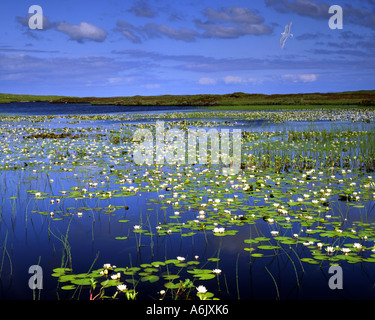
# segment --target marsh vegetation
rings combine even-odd
[[[2,298],[49,299],[220,299],[371,298],[375,297],[375,183],[375,111],[370,108],[322,108],[313,111],[257,112],[202,111],[198,112],[176,112],[29,116],[5,115],[0,118],[1,152],[0,173],[2,184],[0,188],[0,290]],[[133,162],[133,132],[140,128],[154,129],[155,120],[164,120],[167,128],[192,128],[240,128],[242,132],[241,171],[235,175],[222,175],[222,165],[188,163],[139,165]],[[25,288],[29,275],[25,271],[32,264],[42,265],[44,272],[44,288],[37,293]],[[345,290],[338,293],[328,288],[328,267],[337,263],[344,269]]]

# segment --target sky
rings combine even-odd
[[[1,0],[0,5],[0,93],[48,95],[63,95],[87,97],[181,94],[223,94],[237,92],[271,94],[375,90],[375,0],[329,1],[297,0],[103,0],[60,0]],[[329,24],[330,18],[337,25],[336,12],[328,13],[331,5],[338,5],[342,8],[343,28],[330,29]],[[288,22],[292,22],[291,31],[293,37],[287,39],[284,48],[280,46],[281,34]],[[36,11],[28,12],[31,5],[38,5],[42,11],[40,16],[36,16]],[[42,29],[33,29],[37,23],[42,21]]]

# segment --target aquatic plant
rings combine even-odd
[[[16,265],[16,259],[10,250],[8,234],[21,216],[26,229],[45,238],[53,253],[61,249],[61,263],[53,266],[52,277],[56,280],[59,296],[74,299],[136,299],[141,296],[162,299],[211,299],[218,296],[240,298],[243,259],[269,280],[276,298],[285,296],[275,272],[274,261],[282,261],[291,271],[294,285],[301,286],[301,275],[307,276],[310,267],[324,268],[332,264],[372,265],[374,261],[375,224],[371,220],[374,210],[375,191],[373,182],[375,133],[373,125],[365,121],[374,117],[372,109],[368,113],[351,110],[322,110],[310,112],[299,111],[277,112],[222,112],[174,113],[151,116],[139,114],[109,115],[74,115],[58,117],[4,117],[1,122],[2,148],[0,171],[2,177],[1,200],[6,209],[0,212],[0,226],[8,231],[1,233],[1,275]],[[327,120],[330,116],[336,122],[346,120],[362,123],[355,129],[339,125],[323,129],[313,124],[306,130],[289,124],[272,130],[253,130],[246,123],[242,125],[242,162],[238,175],[222,175],[222,165],[208,164],[136,165],[132,158],[132,133],[139,128],[153,128],[155,119],[169,119],[168,128],[177,127],[185,131],[192,127],[239,127],[239,122],[260,119],[277,122]],[[129,253],[136,255],[136,262],[122,260],[122,267],[107,265],[95,270],[82,262],[74,264],[80,244],[87,246],[90,239],[93,248],[100,246],[116,253],[114,257]],[[226,259],[220,259],[215,250],[232,242],[236,243],[235,251],[226,250]],[[58,121],[59,125],[49,130],[43,125]],[[215,252],[214,261],[204,256],[205,252]],[[86,239],[78,238],[82,229]],[[207,292],[196,290],[205,285]],[[67,235],[74,228],[74,238]]]

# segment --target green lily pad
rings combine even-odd
[[[213,262],[221,261],[220,260],[220,258],[209,258],[206,260]]]
[[[109,280],[108,278],[108,280],[101,282],[101,285],[105,288],[119,285],[121,283],[117,280],[111,280],[113,279]]]
[[[164,266],[165,264],[165,262],[159,261],[155,261],[150,264],[153,266]]]
[[[202,273],[198,274],[194,274],[193,277],[195,277],[199,279],[200,280],[207,280],[215,278],[216,275],[211,273]]]
[[[189,270],[186,272],[193,274],[207,274],[212,273],[212,270],[208,269],[192,269],[194,270]]]
[[[168,260],[167,261],[166,259],[165,264],[176,264],[180,263],[180,261],[176,259],[170,259]]]
[[[80,285],[91,285],[91,280],[89,279],[75,279],[71,281],[73,284]]]
[[[178,275],[174,275],[170,274],[168,275],[163,275],[163,278],[166,280],[174,280],[180,278],[180,276]]]
[[[254,253],[250,255],[253,257],[263,257],[263,254],[261,253]]]
[[[252,243],[259,243],[259,241],[254,239],[245,239],[244,242],[245,243],[249,244]]]
[[[144,271],[149,273],[156,272],[159,270],[157,268],[147,267],[149,268],[145,268]]]
[[[64,290],[73,290],[77,287],[74,285],[64,285],[66,286],[62,286],[61,289]]]
[[[311,258],[302,258],[301,261],[306,262],[312,264],[319,264],[320,262],[315,260]]]
[[[270,239],[271,238],[263,237],[257,237],[253,240],[259,241],[257,242],[265,241],[269,241]]]
[[[60,276],[58,281],[60,282],[64,282],[71,281],[75,279],[75,275],[64,275]]]
[[[147,275],[149,276],[145,276],[141,278],[141,281],[144,282],[149,281],[147,282],[153,283],[159,280],[159,276],[155,275]]]
[[[168,289],[178,289],[180,287],[180,283],[175,283],[169,282],[163,285]]]
[[[256,248],[268,250],[277,249],[281,248],[280,246],[266,245],[261,245]]]

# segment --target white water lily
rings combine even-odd
[[[111,275],[111,279],[114,280],[116,280],[120,278],[120,273],[115,274]]]
[[[117,288],[119,291],[123,291],[122,292],[127,290],[127,286],[124,284],[120,284],[122,285],[118,285]]]
[[[341,251],[345,254],[347,254],[352,251],[351,250],[350,248],[341,248]]]
[[[134,230],[140,230],[141,228],[141,226],[139,225],[135,225],[133,226]]]
[[[360,249],[362,248],[362,245],[359,243],[353,243],[353,248]]]
[[[198,293],[203,294],[207,292],[207,290],[205,286],[201,285],[196,288],[198,292]]]
[[[327,253],[333,253],[334,251],[334,247],[330,246],[326,247],[325,249]]]
[[[306,246],[313,245],[314,242],[312,241],[307,241],[309,242],[304,242],[303,245]]]
[[[220,269],[215,269],[211,271],[213,272],[211,273],[218,274],[219,274],[223,271]]]
[[[214,234],[215,233],[224,233],[225,232],[225,228],[221,227],[220,228],[216,227],[213,229]]]
[[[185,261],[185,257],[177,256],[176,258],[177,260],[182,262]]]

